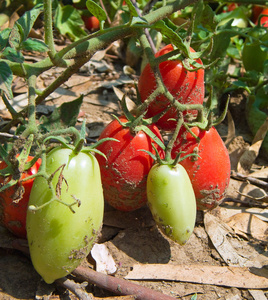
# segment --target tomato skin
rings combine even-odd
[[[179,59],[174,61],[167,61],[160,63],[159,68],[165,85],[169,91],[176,99],[178,101],[183,104],[202,104],[204,100],[204,70],[200,69],[192,72],[186,70]],[[156,88],[156,81],[152,70],[149,64],[147,64],[140,75],[138,83],[138,89],[141,97],[141,101],[144,102],[148,97]],[[172,118],[177,120],[177,112],[172,106],[164,116],[159,119],[156,123],[159,128],[166,130],[173,130],[176,126],[177,121],[168,120]],[[149,105],[147,113],[147,117],[151,117],[160,113],[170,104],[167,98],[163,95],[159,95],[154,102]],[[156,58],[173,50],[173,46],[169,44],[155,54]],[[186,115],[196,116],[198,112],[193,110],[182,112]],[[198,58],[197,62],[202,65],[202,61]],[[194,52],[193,48],[191,51]]]
[[[129,128],[123,128],[116,119],[108,124],[101,134],[99,139],[107,138],[108,137],[117,139],[120,142],[112,141],[106,141],[96,148],[106,155],[107,159],[97,154],[96,157],[99,163],[101,172],[105,200],[112,206],[117,209],[123,211],[133,211],[145,205],[147,201],[146,192],[146,179],[154,161],[148,154],[141,150],[146,150],[155,153],[155,152],[152,146],[152,139],[142,131],[140,131],[133,136]],[[155,134],[158,138],[162,140],[161,135],[156,125],[148,126]],[[160,153],[161,157],[163,157],[163,152],[160,147],[153,142],[153,143]],[[127,121],[125,117],[120,117],[120,119],[123,123]]]
[[[100,28],[100,24],[98,19],[94,16],[82,16],[82,18],[84,22],[86,28],[90,31],[96,30]]]
[[[36,163],[29,169],[22,174],[20,179],[17,184],[1,192],[0,201],[1,220],[1,224],[15,235],[20,238],[27,239],[26,226],[26,218],[28,203],[34,179],[30,179],[22,182],[21,180],[26,178],[37,173],[39,168],[41,164],[41,159],[38,159]],[[9,182],[12,178],[11,176],[6,177],[0,176],[0,186],[1,186]],[[24,187],[24,192],[21,199],[16,198],[16,193],[20,187]],[[0,169],[4,169],[7,165],[3,160],[0,164]],[[27,158],[27,162],[33,159],[32,155]]]
[[[200,139],[199,144],[197,141],[191,134],[184,129],[179,136],[172,150],[172,157],[175,158],[178,153],[182,151],[186,152],[181,154],[181,158],[190,153],[195,153],[199,155],[199,157],[189,157],[181,161],[180,163],[186,170],[190,178],[194,190],[197,203],[197,209],[200,210],[213,209],[222,201],[226,193],[230,179],[230,158],[227,150],[220,136],[215,128],[213,127],[206,131],[201,130],[195,126],[192,130]]]
[[[186,171],[182,165],[178,164],[175,166],[155,164],[150,171],[147,180],[147,190],[148,204],[154,219],[163,233],[176,242],[182,245],[184,245],[190,237],[194,229],[196,217],[196,202],[192,184]]]
[[[253,5],[252,9],[252,13],[251,18],[252,22],[256,23],[263,9],[264,8],[258,5]]]
[[[260,22],[260,25],[264,27],[268,27],[268,8],[264,8],[261,12],[260,15],[265,15],[267,16],[262,16],[260,20],[260,21],[257,20],[256,23],[257,26],[258,22]]]
[[[62,182],[60,199],[64,202],[70,204],[74,202],[74,197],[82,203],[79,207],[76,203],[73,207],[74,213],[65,205],[58,201],[54,201],[47,205],[35,211],[28,210],[27,215],[27,235],[31,259],[36,270],[49,285],[57,279],[65,276],[73,271],[89,253],[102,225],[104,206],[103,194],[98,163],[94,155],[81,152],[74,156],[71,149],[57,147],[47,154],[47,158],[46,167],[48,174],[53,174],[60,166],[67,164],[63,170],[64,179]],[[29,206],[33,205],[39,207],[52,199],[52,193],[46,180],[42,177],[37,177],[33,185],[29,202]],[[61,171],[57,171],[52,181],[54,188],[56,187],[60,172]]]

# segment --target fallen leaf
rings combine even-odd
[[[238,213],[231,217],[227,220],[226,224],[230,226],[234,230],[236,234],[241,234],[251,235],[253,238],[266,242],[268,241],[268,224],[260,219],[254,215],[249,213]]]
[[[260,290],[249,290],[250,295],[252,296],[254,300],[267,300],[267,298],[264,293],[264,291]]]
[[[234,139],[236,137],[235,128],[235,124],[231,114],[229,110],[228,110],[227,114],[228,122],[228,132],[227,137],[225,141],[225,144],[227,148],[228,148],[230,144]]]
[[[245,267],[214,266],[208,265],[182,265],[160,264],[135,264],[132,269],[125,278],[131,280],[165,280],[196,283],[201,284],[207,284],[240,288],[259,289],[263,289],[268,288],[268,278],[259,276],[249,271],[249,269]]]
[[[246,266],[249,260],[239,254],[228,240],[227,236],[234,232],[227,224],[226,224],[218,218],[209,213],[205,213],[204,220],[205,229],[217,251],[223,259],[228,265],[235,266]]]
[[[113,258],[105,244],[94,244],[93,248],[91,250],[91,255],[94,260],[95,260],[96,264],[96,271],[99,272],[110,275],[116,273],[117,269],[116,264]]]
[[[237,166],[237,171],[243,174],[248,174],[252,166],[258,155],[264,139],[267,133],[268,129],[268,116],[267,118],[263,124],[259,129],[256,134],[252,142],[252,144],[241,156]]]

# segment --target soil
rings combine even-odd
[[[230,266],[235,264],[230,263],[213,241],[213,237],[206,226],[204,216],[209,213],[225,224],[233,214],[234,208],[239,213],[246,213],[249,208],[259,209],[258,217],[266,226],[267,216],[267,206],[265,202],[256,199],[267,195],[263,188],[248,182],[232,178],[224,204],[210,212],[198,212],[195,230],[190,239],[183,247],[164,237],[155,224],[147,206],[130,213],[116,211],[106,204],[103,229],[98,243],[106,245],[116,264],[117,270],[113,276],[123,278],[130,272],[135,264],[177,265],[182,266],[192,265],[207,266]],[[87,119],[88,141],[97,139],[104,126],[113,119],[113,114],[120,115],[121,111],[115,87],[131,98],[135,97],[134,82],[137,78],[138,71],[133,75],[124,74],[124,64],[111,53],[102,60],[88,64],[75,75],[63,86],[51,95],[50,99],[40,105],[38,109],[40,114],[46,114],[52,111],[54,107],[77,98],[81,94],[85,94],[79,118],[76,126],[79,128],[83,119]],[[0,248],[0,299],[77,299],[72,293],[56,285],[46,286],[34,269],[28,256],[21,251],[17,249],[18,240],[1,227]],[[239,288],[235,285],[225,286],[218,283],[212,284],[170,280],[156,280],[152,278],[148,280],[131,280],[137,284],[142,285],[179,299],[190,299],[209,300],[224,299],[228,300],[251,299],[267,299],[268,291],[268,285],[260,289],[244,288]],[[260,255],[263,259],[259,267],[265,268],[267,255],[267,228],[264,227],[263,235],[258,231],[260,227],[252,227],[250,232],[244,229],[239,231],[236,227],[231,227],[230,232],[225,236],[240,257],[247,258],[247,267],[251,266]],[[246,94],[238,93],[231,95],[230,111],[235,124],[235,132],[232,140],[228,147],[232,161],[232,167],[234,171],[240,156],[251,143],[253,138],[244,117],[245,102]],[[104,299],[108,297],[112,300],[115,295],[92,284],[88,284],[85,290],[98,298]],[[62,71],[56,68],[43,74],[38,83],[40,89],[46,86]],[[268,166],[267,157],[261,153],[255,161],[252,167],[252,171],[259,170]],[[14,86],[14,94],[18,97],[26,94],[26,88],[23,82],[17,79]],[[217,128],[225,142],[228,137],[228,129],[230,123],[227,119]],[[97,268],[90,255],[83,265],[86,267]],[[7,112],[2,109],[1,114],[3,121],[10,119]],[[24,106],[21,99],[17,104]],[[250,199],[244,195],[251,195]],[[204,282],[207,276],[204,274]]]

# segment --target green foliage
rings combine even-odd
[[[40,128],[43,133],[54,131],[52,130],[67,128],[73,126],[75,126],[80,109],[81,106],[83,101],[83,95],[78,98],[70,102],[63,103],[60,107],[55,109],[52,114],[48,117],[42,115],[39,121],[40,123]]]
[[[55,15],[55,20],[54,22],[55,26],[62,35],[66,35],[70,37],[71,39],[76,41],[85,36],[86,36],[86,32],[82,29],[84,24],[78,11],[73,7],[69,5],[65,6],[60,6],[62,5],[58,4]]]

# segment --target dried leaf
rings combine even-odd
[[[129,272],[125,279],[136,280],[165,280],[187,282],[203,284],[209,284],[213,285],[235,287],[239,288],[262,289],[268,287],[268,278],[259,276],[250,272],[248,268],[244,267],[213,266],[207,265],[182,265],[160,264],[135,264],[132,271]]]
[[[92,249],[91,251],[91,255],[94,260],[95,260],[96,264],[96,271],[99,272],[106,274],[114,274],[117,270],[117,268],[113,258],[109,252],[109,251],[105,244],[95,244]]]
[[[232,229],[218,218],[209,213],[205,213],[204,219],[205,229],[217,251],[228,265],[235,266],[243,266],[247,265],[248,259],[239,255],[235,249],[229,241],[227,237],[231,232],[232,234]]]
[[[228,148],[230,144],[236,136],[235,129],[235,124],[231,114],[229,110],[228,110],[227,114],[228,120],[228,132],[226,140],[225,139],[225,144],[227,148]]]
[[[268,238],[268,224],[260,219],[254,215],[249,213],[239,213],[229,218],[226,223],[238,234],[242,234],[251,235],[252,237],[262,241],[267,242]]]
[[[250,295],[252,296],[254,300],[267,300],[267,298],[262,290],[249,290]]]
[[[268,116],[267,118],[263,124],[259,129],[256,134],[252,142],[252,145],[244,152],[240,158],[239,163],[238,161],[237,171],[243,174],[248,174],[254,162],[258,155],[263,141],[267,133],[268,129]]]
[[[127,107],[129,111],[133,111],[134,110],[136,106],[134,102],[128,97],[126,95],[125,99]],[[115,94],[119,100],[120,101],[122,100],[125,94],[119,89],[118,88],[114,86],[113,89]]]

